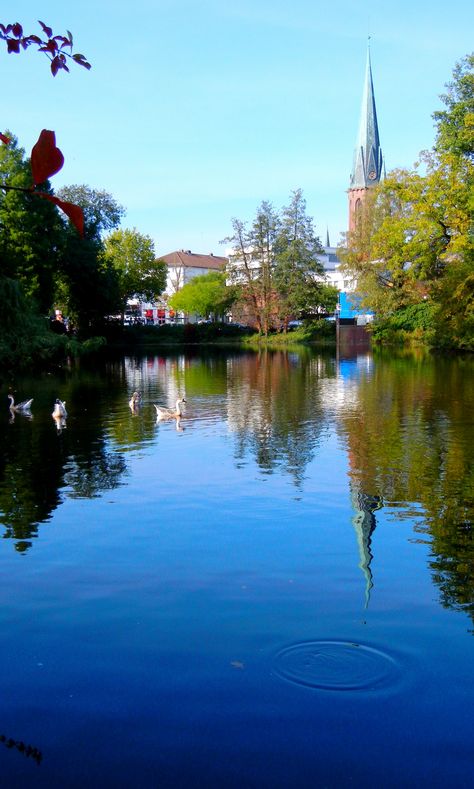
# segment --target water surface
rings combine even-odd
[[[71,367],[46,376],[14,380],[17,400],[33,397],[32,416],[10,415],[6,398],[0,424],[0,643],[0,774],[7,787],[159,787],[472,786],[474,765],[472,751],[474,574],[473,510],[474,396],[472,360],[382,355],[337,358],[304,350],[292,353],[197,353],[123,358]],[[171,406],[181,394],[187,399],[185,417],[157,423],[153,402]],[[56,396],[67,402],[68,418],[61,426],[50,417]],[[127,404],[134,389],[142,393],[142,406],[134,413]]]

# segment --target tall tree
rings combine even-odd
[[[104,253],[103,257],[105,263],[110,265],[116,274],[118,285],[122,315],[125,311],[127,300],[135,295],[143,301],[154,301],[159,297],[166,287],[167,268],[165,261],[155,259],[154,242],[149,236],[141,234],[135,229],[118,229],[111,233],[105,240]]]
[[[19,147],[16,138],[9,133],[9,145],[0,146],[0,183],[7,185],[4,191],[0,191],[0,255],[1,273],[17,280],[21,285],[26,295],[34,299],[39,309],[43,313],[49,309],[53,296],[54,281],[58,267],[58,257],[63,235],[63,223],[54,206],[48,200],[40,200],[28,191],[32,186],[31,167],[23,149]],[[42,187],[43,192],[53,194],[48,181]]]
[[[60,199],[79,205],[84,212],[84,238],[80,238],[74,230],[68,228],[62,254],[60,273],[57,278],[56,300],[70,315],[82,333],[88,334],[99,329],[104,316],[118,311],[120,307],[120,295],[117,275],[115,270],[103,257],[104,244],[102,235],[118,226],[126,210],[105,190],[98,190],[86,185],[72,185],[63,187],[58,193]]]
[[[263,201],[259,207],[251,227],[236,218],[232,220],[234,234],[223,241],[232,244],[232,252],[229,260],[228,273],[230,282],[241,286],[242,298],[245,308],[250,314],[251,319],[255,320],[259,332],[267,335],[276,314],[275,291],[273,278],[274,274],[276,243],[280,227],[280,218],[269,201]]]
[[[292,193],[290,203],[281,210],[281,226],[276,243],[276,256],[274,274],[274,283],[278,296],[278,307],[280,317],[286,326],[290,317],[315,314],[328,292],[323,289],[325,279],[324,268],[319,256],[323,251],[319,238],[315,234],[312,218],[307,215],[305,201],[301,188]]]
[[[454,79],[443,99],[448,109],[433,114],[438,126],[436,144],[431,152],[423,152],[415,169],[394,171],[367,195],[360,223],[347,237],[345,246],[339,251],[346,270],[357,282],[357,288],[366,306],[376,310],[379,320],[393,316],[397,310],[423,303],[431,305],[436,342],[473,348],[472,336],[474,288],[474,112],[474,56],[468,56],[455,68]],[[457,293],[456,305],[452,298],[452,293]]]
[[[474,159],[474,52],[457,63],[453,71],[453,80],[446,85],[448,91],[440,97],[447,109],[434,112],[433,117],[437,125],[436,150],[441,151],[447,151],[460,156],[466,156],[472,163]]]
[[[85,237],[98,239],[105,233],[115,229],[120,223],[126,212],[124,207],[119,204],[106,190],[96,189],[84,184],[73,184],[60,189],[57,194],[60,199],[79,205],[84,213]]]

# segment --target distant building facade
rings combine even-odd
[[[168,304],[168,299],[196,276],[202,276],[213,271],[224,271],[228,258],[211,254],[203,254],[181,249],[159,257],[167,264],[167,278],[165,291],[156,303],[140,303],[138,307],[140,317],[149,323],[158,324],[184,322],[185,318],[184,314],[175,312]],[[187,321],[194,322],[203,316],[191,315],[186,317]]]

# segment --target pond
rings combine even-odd
[[[34,398],[30,414],[10,413],[6,393],[0,424],[0,588],[0,774],[5,787],[329,787],[472,786],[474,762],[472,749],[474,576],[473,504],[474,500],[474,360],[465,358],[437,359],[427,355],[362,354],[344,358],[303,349],[287,352],[197,351],[112,359],[67,367],[51,374],[14,380],[16,399]],[[186,399],[183,418],[157,421],[154,403],[172,406],[181,395]],[[51,415],[56,397],[66,401],[67,419],[55,421]],[[140,406],[131,410],[128,402],[134,390],[141,392]]]

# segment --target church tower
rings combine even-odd
[[[384,166],[382,152],[380,145],[370,57],[370,51],[368,48],[364,88],[361,109],[359,128],[348,192],[349,198],[349,231],[355,230],[356,218],[364,200],[367,190],[383,179]]]

